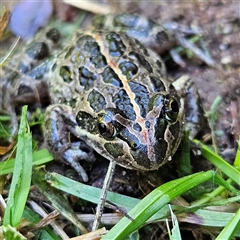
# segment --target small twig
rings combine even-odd
[[[96,216],[93,224],[92,231],[94,231],[98,228],[101,218],[107,195],[108,190],[113,176],[116,164],[116,162],[114,161],[110,161],[108,168],[107,174],[106,174],[103,185],[102,190],[100,197],[100,200],[97,207],[96,212]]]
[[[62,239],[67,239],[69,238],[67,234],[63,231],[62,227],[53,219],[55,219],[55,215],[52,219],[52,215],[50,215],[50,221],[45,220],[48,218],[49,214],[47,214],[43,208],[35,202],[31,200],[27,202],[31,205],[31,206],[35,212],[36,212],[41,216],[44,218],[38,225],[38,226],[44,222],[48,222],[56,232]]]
[[[10,50],[7,54],[2,60],[0,63],[0,65],[1,67],[8,58],[15,48],[18,43],[20,39],[20,38],[19,36],[13,45]]]
[[[107,230],[103,227],[103,228],[97,230],[93,232],[88,233],[77,237],[70,238],[70,240],[95,240],[99,239],[100,240],[103,236],[107,234]]]

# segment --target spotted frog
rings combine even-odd
[[[58,48],[61,44],[59,32],[55,29],[48,30],[44,35],[31,43],[21,56],[19,65],[8,76],[2,87],[3,97],[1,104],[13,116],[12,123],[15,130],[17,125],[14,109],[16,105],[29,103],[42,105],[46,102],[51,101],[45,112],[44,136],[47,147],[56,158],[70,165],[77,171],[84,181],[88,181],[88,176],[79,161],[95,161],[94,150],[106,158],[126,168],[140,170],[155,170],[168,161],[177,149],[181,140],[186,118],[186,120],[194,135],[200,125],[199,121],[200,117],[198,99],[193,98],[198,95],[195,87],[187,76],[183,76],[179,80],[174,82],[169,79],[166,72],[165,65],[160,56],[151,49],[160,50],[166,47],[173,36],[161,26],[143,17],[135,15],[121,14],[123,15],[99,16],[94,20],[95,26],[102,29],[86,32],[76,31],[64,48]],[[191,99],[184,102],[182,96],[187,96]],[[184,116],[184,111],[186,107],[191,110]],[[71,140],[70,135],[75,136],[77,140]],[[117,30],[112,29],[112,25],[117,26]],[[110,23],[110,27],[105,26]],[[102,30],[106,28],[111,30]]]

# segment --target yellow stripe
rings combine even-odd
[[[138,122],[142,129],[142,136],[146,142],[145,141],[145,145],[148,141],[147,130],[145,126],[145,119],[141,117],[140,111],[140,107],[139,106],[134,99],[135,99],[135,95],[132,91],[128,83],[128,81],[116,64],[111,60],[112,58],[109,54],[109,49],[108,49],[104,46],[104,42],[102,38],[103,37],[96,33],[90,33],[92,36],[96,41],[100,47],[100,50],[101,52],[105,57],[109,66],[112,68],[122,82],[124,88],[127,94],[128,95],[133,106],[133,109],[136,115],[136,121]]]

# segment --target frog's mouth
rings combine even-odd
[[[153,170],[157,169],[166,162],[178,146],[181,132],[180,122],[177,119],[175,122],[171,122],[163,117],[164,104],[162,100],[159,105],[153,107],[152,111],[149,112],[143,122],[139,124],[140,128],[134,128],[134,124],[139,122],[128,120],[113,109],[105,109],[105,111],[94,116],[84,111],[80,111],[77,115],[77,121],[79,125],[77,131],[79,138],[86,142],[88,146],[92,147],[98,153],[110,160],[114,160],[119,164],[132,169]],[[150,124],[145,124],[147,122]]]
[[[101,136],[100,134],[93,131],[92,133],[86,129],[80,128],[77,129],[77,133],[82,140],[86,142],[87,145],[91,147],[97,152],[101,155],[110,160],[116,160],[117,164],[130,169],[140,170],[154,170],[159,168],[159,166],[163,164],[162,160],[165,160],[165,156],[166,152],[163,151],[167,150],[163,146],[167,145],[162,145],[161,149],[155,152],[158,146],[163,143],[156,143],[156,141],[150,145],[145,143],[145,144],[140,143],[139,139],[135,135],[128,131],[128,129],[123,127],[113,140],[108,140]]]

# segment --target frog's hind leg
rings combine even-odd
[[[188,49],[192,51],[197,57],[210,66],[218,66],[205,49],[204,51],[184,36],[193,35],[197,35],[201,36],[202,31],[199,29],[193,29],[189,27],[179,24],[175,22],[169,22],[160,24],[149,19],[144,16],[135,14],[123,13],[125,14],[115,14],[99,15],[93,18],[93,25],[96,30],[103,30],[123,32],[127,33],[127,35],[138,40],[143,45],[150,48],[159,54],[161,54],[171,49],[174,45],[180,44],[184,49]],[[177,53],[173,51],[169,53],[172,55],[174,61],[181,66],[185,66],[185,64],[181,58]]]
[[[45,75],[49,70],[52,65],[49,59],[51,51],[55,49],[59,45],[60,33],[55,29],[46,30],[48,31],[40,32],[37,38],[28,43],[24,46],[22,52],[19,48],[17,55],[13,56],[9,64],[4,65],[3,78],[0,83],[0,111],[7,114],[11,117],[11,126],[10,141],[17,134],[18,126],[18,115],[15,109],[20,110],[23,105],[29,105],[30,109],[35,109],[38,107],[44,107],[50,103],[50,98],[48,88],[48,84],[45,80]]]
[[[145,46],[150,48],[159,54],[160,54],[168,50],[176,43],[176,39],[172,31],[169,31],[161,25],[153,21],[142,15],[125,13],[123,14],[113,14],[101,15],[95,16],[92,23],[94,28],[97,30],[105,30],[110,31],[125,32],[129,36],[135,39],[139,42]]]
[[[185,75],[183,75],[172,83],[176,89],[178,93],[178,94],[183,100],[185,116],[185,129],[189,131],[189,135],[190,139],[192,139],[203,129],[204,119],[204,112],[200,98],[197,88],[195,84],[189,76]]]
[[[56,159],[61,161],[69,165],[76,170],[81,177],[84,182],[88,182],[88,177],[85,171],[79,162],[79,161],[84,160],[90,162],[95,162],[95,156],[93,150],[87,146],[84,142],[80,140],[75,142],[70,142],[70,133],[77,137],[79,137],[75,130],[77,126],[77,123],[72,108],[66,105],[62,104],[56,104],[54,105],[50,105],[46,110],[45,117],[45,121],[44,136],[47,147]]]

